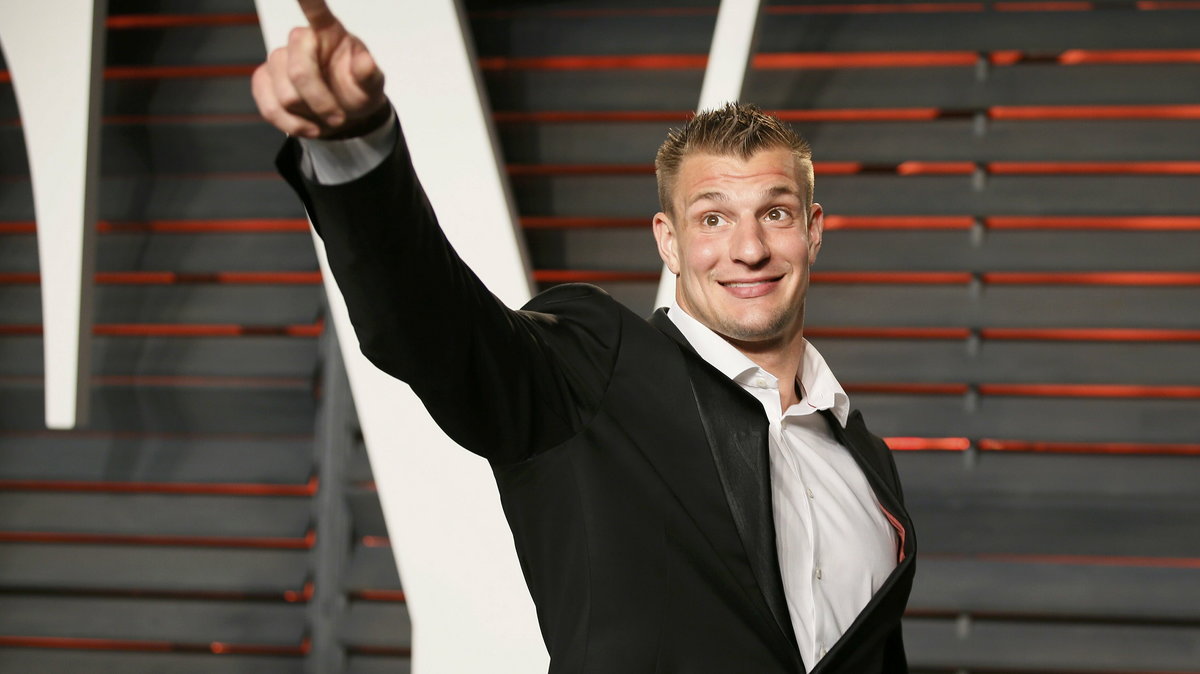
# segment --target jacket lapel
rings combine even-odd
[[[899,483],[892,470],[888,447],[867,430],[859,411],[851,411],[844,429],[830,411],[824,409],[822,413],[835,437],[851,454],[863,472],[886,516],[897,530],[900,541],[898,564],[847,630],[814,670],[813,674],[862,671],[861,655],[871,649],[883,649],[884,640],[893,636],[905,609],[915,571],[915,538],[912,522],[904,506]],[[896,666],[897,662],[886,662],[885,668]]]
[[[859,410],[852,411],[848,417],[846,427],[841,426],[830,410],[822,410],[822,414],[836,439],[847,448],[863,472],[880,503],[889,516],[907,525],[908,518],[901,495],[900,486],[895,480],[888,462],[888,448],[868,432]],[[911,554],[910,550],[902,550],[903,555]]]
[[[794,650],[798,650],[783,588],[778,560],[770,481],[768,426],[760,403],[736,384],[699,357],[661,308],[651,318],[650,323],[683,347],[695,402],[727,503],[759,591],[777,627]]]

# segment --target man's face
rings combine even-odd
[[[677,275],[676,300],[680,307],[703,324],[732,341],[752,349],[785,344],[800,335],[803,326],[804,302],[811,266],[820,247],[824,213],[817,203],[805,209],[805,183],[790,148],[762,149],[745,161],[735,156],[696,154],[683,158],[672,195],[674,218],[660,212],[654,217],[654,231],[660,254],[671,271]]]

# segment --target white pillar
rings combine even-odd
[[[68,429],[88,423],[96,217],[98,206],[98,156],[106,0],[45,0],[41,2],[0,2],[0,36],[20,113],[29,163],[37,230],[41,284],[45,386],[45,423],[49,429]]]
[[[711,110],[731,101],[737,101],[740,97],[746,73],[755,49],[758,21],[761,13],[760,0],[721,0],[698,105],[697,111]],[[655,307],[669,306],[675,294],[675,276],[664,266],[659,286],[656,294]]]
[[[435,426],[408,387],[377,370],[361,354],[343,302],[324,261],[323,248],[318,241],[326,287],[387,526],[413,620],[413,670],[414,674],[511,673],[545,672],[549,661],[487,462],[457,447]],[[346,0],[329,4],[348,29],[363,39],[387,76],[387,92],[397,110],[421,181],[452,244],[495,294],[511,306],[521,306],[530,296],[531,283],[507,183],[497,152],[490,112],[479,82],[474,53],[461,13],[454,0]],[[256,0],[267,47],[285,44],[288,29],[305,21],[294,0]]]

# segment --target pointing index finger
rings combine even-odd
[[[316,31],[320,31],[329,28],[338,24],[338,20],[333,14],[324,0],[298,0],[300,6],[310,26]]]

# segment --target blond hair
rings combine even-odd
[[[673,210],[672,193],[682,161],[689,155],[702,153],[720,156],[735,156],[745,160],[762,150],[785,148],[791,149],[806,188],[804,199],[806,208],[812,206],[814,183],[811,147],[807,141],[778,118],[765,113],[753,104],[730,102],[719,108],[696,114],[681,127],[671,130],[656,154],[655,165],[659,199],[662,210],[670,216]]]

